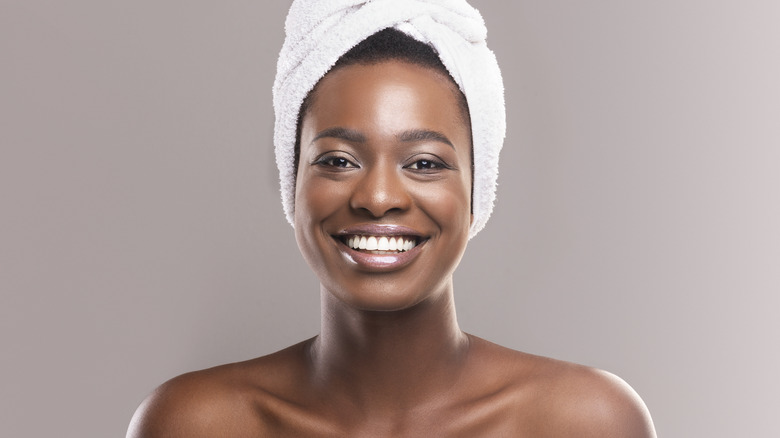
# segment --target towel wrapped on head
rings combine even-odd
[[[497,182],[499,153],[504,141],[506,123],[502,77],[493,52],[488,49],[485,41],[487,31],[480,13],[464,0],[294,0],[285,22],[286,38],[278,60],[276,77],[273,89],[273,102],[276,116],[274,137],[276,160],[280,173],[282,201],[287,220],[294,226],[295,162],[294,152],[299,111],[307,95],[343,54],[376,32],[392,27],[434,48],[453,79],[465,96],[469,107],[473,145],[474,171],[472,209],[475,217],[468,236],[472,237],[484,227],[493,209]]]

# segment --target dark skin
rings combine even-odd
[[[331,72],[319,83],[313,103],[303,120],[296,192],[296,238],[304,257],[321,280],[322,324],[319,336],[265,357],[179,376],[161,386],[140,407],[129,426],[128,438],[185,437],[524,437],[633,438],[656,437],[649,414],[638,395],[620,379],[603,371],[514,351],[461,332],[455,315],[452,275],[466,247],[470,222],[470,131],[457,102],[455,85],[440,72],[400,61],[387,61],[372,65],[350,65]],[[345,241],[355,234],[403,234],[418,245],[403,256],[349,248]]]

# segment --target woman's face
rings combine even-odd
[[[342,67],[326,75],[319,83],[312,104],[302,121],[295,203],[295,229],[297,242],[304,257],[318,276],[325,290],[349,305],[364,310],[399,310],[439,297],[451,288],[452,275],[466,247],[471,220],[470,207],[471,174],[469,125],[458,104],[455,85],[440,72],[401,61],[387,61],[372,65],[355,65]]]

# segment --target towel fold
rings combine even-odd
[[[343,54],[368,37],[381,30],[392,27],[435,48],[442,62],[467,98],[471,118],[474,164],[473,199],[472,203],[474,218],[470,231],[471,238],[483,228],[493,210],[498,172],[498,161],[506,130],[503,83],[495,57],[486,44],[487,29],[479,12],[463,0],[295,0],[291,6],[285,24],[286,38],[278,59],[277,74],[273,89],[273,101],[276,118],[274,138],[276,159],[280,174],[282,202],[287,219],[293,226],[295,182],[294,148],[299,111],[305,97]]]

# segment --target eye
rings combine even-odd
[[[313,164],[318,165],[336,168],[356,168],[359,167],[351,161],[345,157],[334,155],[326,155],[316,160]]]
[[[438,166],[437,164],[429,160],[419,160],[411,164],[408,168],[415,169],[428,169],[437,168]]]
[[[350,167],[351,163],[346,159],[342,157],[330,157],[325,160],[325,163],[332,166],[337,167],[341,167],[343,168]]]
[[[430,159],[420,159],[405,167],[414,170],[431,170],[445,168],[448,167],[442,163],[442,162]]]

